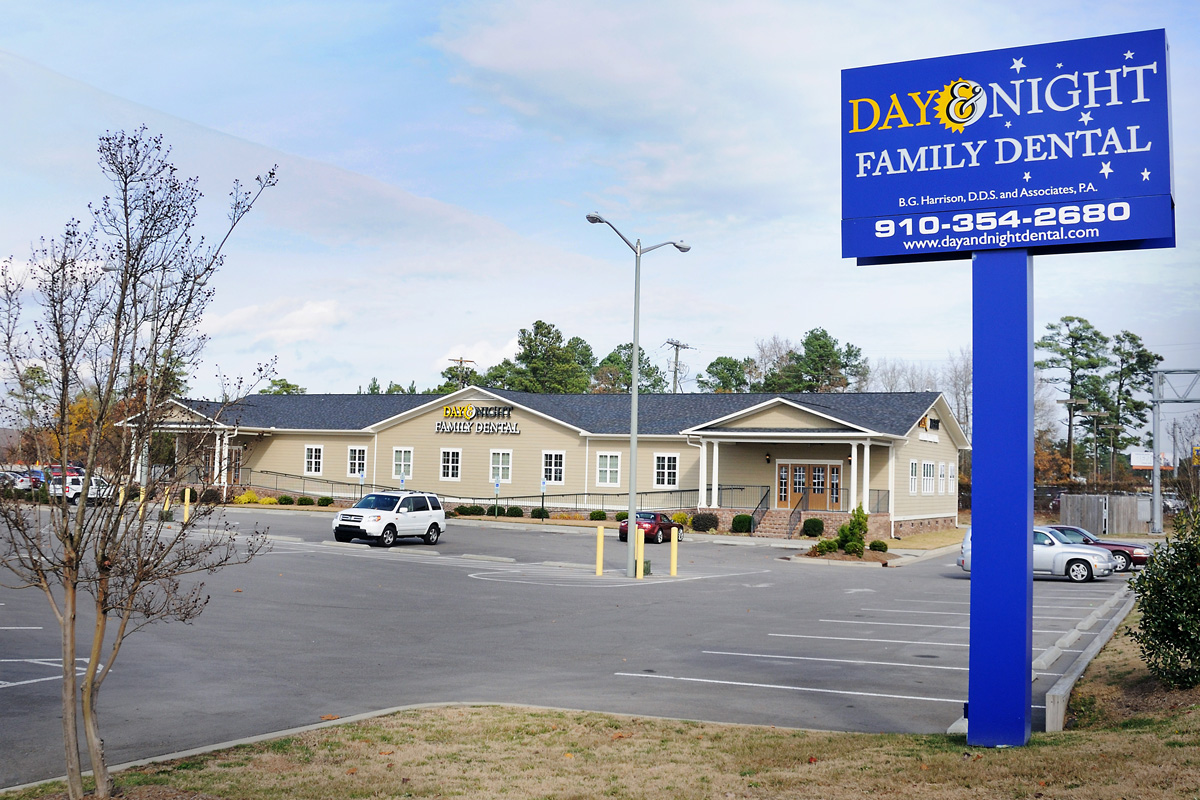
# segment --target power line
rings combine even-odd
[[[475,361],[461,357],[456,358],[448,358],[452,362],[457,363],[459,368],[458,372],[460,388],[465,388],[466,384],[466,369],[464,369],[464,364],[475,364]]]
[[[672,393],[678,393],[680,364],[679,359],[679,351],[682,349],[696,349],[696,348],[674,339],[669,339],[665,342],[665,346],[673,347],[675,351],[672,370],[673,374],[673,388]]]

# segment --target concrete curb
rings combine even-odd
[[[1132,592],[1128,592],[1128,596],[1121,607],[1098,633],[1076,660],[1069,671],[1063,675],[1046,694],[1046,732],[1062,732],[1070,693],[1074,685],[1095,656],[1106,644],[1131,611],[1136,601],[1136,597]],[[1113,600],[1119,600],[1119,595],[1114,595]]]
[[[899,558],[885,562],[853,561],[845,561],[816,558],[803,558],[793,559],[781,556],[778,560],[798,564],[803,563],[812,565],[860,567],[871,567],[884,566],[888,568],[897,568],[939,557],[957,551],[961,545],[955,544],[928,551],[918,551],[920,555],[911,555],[912,551],[903,555]]]

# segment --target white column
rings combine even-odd
[[[699,495],[698,508],[704,508],[709,507],[707,488],[707,442],[701,439],[700,448],[699,477]]]
[[[858,503],[857,491],[858,485],[857,477],[859,464],[858,454],[858,442],[850,442],[851,449],[849,462],[850,494],[849,510],[853,511],[857,507]]]
[[[863,493],[865,498],[864,509],[869,516],[870,513],[870,492],[871,488],[870,483],[871,455],[871,444],[869,440],[864,443],[863,456]]]
[[[228,464],[229,450],[229,435],[226,431],[221,437],[220,452],[220,456],[219,460],[220,466],[220,477],[219,481],[222,491],[222,501],[227,499]]]
[[[896,448],[893,443],[888,449],[888,485],[889,497],[888,502],[889,528],[894,538],[895,522],[895,500],[896,496],[895,481],[895,456]]]
[[[220,479],[221,461],[221,443],[222,433],[218,430],[214,435],[213,460],[213,464],[212,481],[214,485],[218,484]]]
[[[711,508],[719,508],[719,442],[714,440],[712,444],[713,448],[712,471],[712,485]]]

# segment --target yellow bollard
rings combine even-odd
[[[184,503],[183,522],[186,523],[188,522],[190,507],[190,487],[184,489]]]
[[[644,576],[644,545],[645,537],[641,530],[634,525],[630,525],[630,535],[636,535],[635,544],[635,575],[636,579],[642,579]]]
[[[140,487],[139,502],[139,510],[138,508],[139,519],[144,518],[145,506],[145,487]]]
[[[123,508],[125,501],[125,497],[126,489],[124,485],[119,488],[119,493],[118,506]]]
[[[676,576],[677,570],[677,562],[678,546],[677,535],[678,529],[673,526],[671,530],[670,555],[670,576]]]
[[[603,566],[604,530],[603,526],[597,526],[596,575],[603,576]]]
[[[169,514],[171,505],[170,493],[169,490],[166,494],[163,511],[164,515]]]

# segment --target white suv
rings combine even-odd
[[[428,545],[436,544],[445,525],[445,513],[438,497],[434,494],[410,491],[386,491],[366,495],[350,509],[338,513],[332,521],[333,535],[338,542],[348,542],[357,538],[370,539],[385,547],[391,547],[399,537],[421,537]]]
[[[52,477],[47,486],[47,492],[50,497],[60,497],[65,493],[68,503],[76,503],[82,491],[83,477],[78,475],[67,475],[65,489],[62,477]],[[92,502],[112,501],[115,487],[99,476],[93,475],[90,482],[88,499]]]

